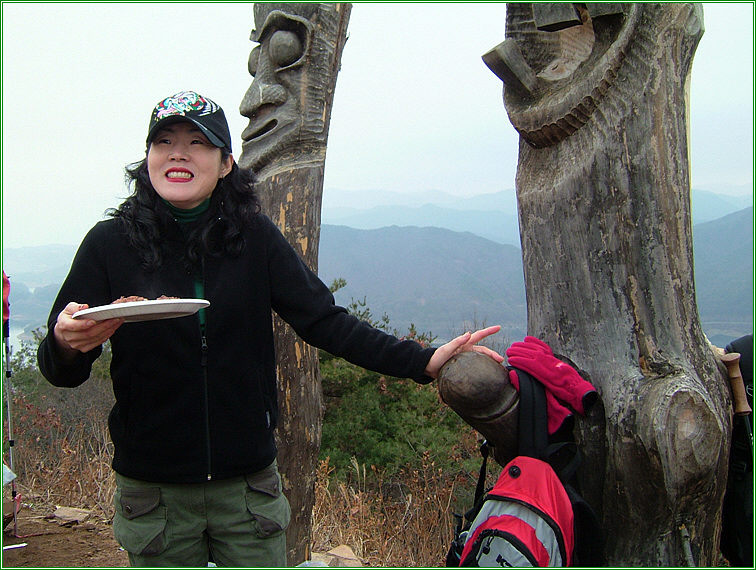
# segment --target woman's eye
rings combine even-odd
[[[301,58],[304,52],[301,40],[297,34],[293,32],[284,30],[277,30],[270,38],[268,46],[268,54],[272,62],[279,67],[285,67],[294,63]]]

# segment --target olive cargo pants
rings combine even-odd
[[[248,475],[222,480],[188,484],[167,484],[146,482],[129,478],[116,473],[115,512],[113,527],[115,538],[127,552],[132,566],[149,567],[206,567],[210,559],[219,566],[256,567],[286,567],[285,530],[289,523],[291,513],[288,501],[281,491],[281,480],[275,462],[261,471]]]

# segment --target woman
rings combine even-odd
[[[38,351],[40,370],[54,386],[78,386],[86,380],[107,339],[112,347],[111,373],[116,401],[109,417],[116,475],[114,532],[135,566],[205,566],[210,558],[222,566],[286,566],[285,533],[290,513],[277,470],[274,436],[278,413],[271,309],[276,311],[307,342],[379,373],[430,382],[450,355],[467,350],[483,351],[501,362],[503,357],[475,343],[499,330],[497,326],[464,335],[437,349],[425,348],[412,341],[402,341],[365,324],[337,305],[328,289],[299,258],[273,223],[259,211],[250,173],[239,169],[231,153],[231,139],[224,113],[216,103],[193,92],[182,92],[159,102],[151,114],[145,159],[127,169],[134,191],[107,219],[96,224],[84,238],[52,309],[47,334]],[[134,295],[153,300],[159,296],[208,299],[211,305],[190,317],[125,323],[120,317],[101,321],[72,318],[77,311]]]

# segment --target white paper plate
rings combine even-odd
[[[191,315],[210,305],[209,301],[202,299],[165,299],[161,300],[153,300],[126,302],[93,307],[76,312],[71,318],[78,319],[91,319],[97,321],[114,318],[122,318],[127,322],[133,322],[173,318]]]

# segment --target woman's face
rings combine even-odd
[[[229,173],[233,164],[233,157],[229,156],[223,161],[220,149],[212,144],[192,122],[180,121],[169,125],[159,131],[153,138],[148,151],[147,164],[150,181],[159,195],[174,206],[183,209],[191,209],[201,204],[211,195],[219,179]]]

